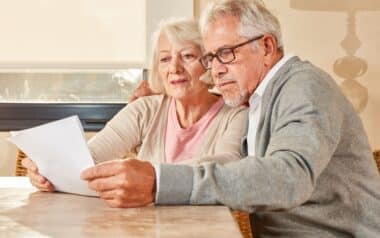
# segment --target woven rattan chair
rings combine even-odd
[[[17,158],[16,159],[16,163],[15,176],[25,176],[27,175],[27,171],[24,167],[23,168],[21,163],[22,159],[23,159],[27,157],[25,153],[24,153],[20,150],[18,150]]]
[[[239,211],[233,211],[235,210],[231,211],[231,212],[239,226],[241,232],[244,238],[253,238],[253,237],[250,224],[249,215],[248,213]]]
[[[251,232],[251,228],[249,218],[249,214],[245,212],[237,211],[232,211],[232,213],[239,226],[244,238],[253,238],[253,236]],[[16,162],[16,176],[25,176],[26,174],[26,169],[22,167],[21,163],[22,159],[26,157],[26,156],[23,152],[19,150]],[[373,154],[379,171],[380,173],[380,150],[373,152]]]

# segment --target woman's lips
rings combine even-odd
[[[184,83],[185,83],[189,80],[184,79],[180,79],[178,80],[174,80],[170,81],[171,84],[176,85]]]

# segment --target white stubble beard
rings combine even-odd
[[[220,91],[222,92],[223,98],[226,104],[232,107],[236,107],[245,104],[248,99],[249,95],[248,90],[247,90],[243,88],[238,84],[238,91],[236,96],[234,95],[232,96],[234,97],[227,97],[227,94],[231,94],[230,92],[226,92],[226,93],[221,90]],[[236,93],[232,93],[234,94]]]

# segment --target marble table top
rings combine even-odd
[[[141,208],[126,209],[110,208],[99,198],[81,196],[62,193],[49,193],[36,191],[30,184],[27,178],[21,177],[0,177],[0,231],[1,237],[198,237],[242,237],[238,227],[227,207],[221,206],[149,206]]]

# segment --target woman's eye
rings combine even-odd
[[[186,53],[188,54],[185,54],[182,56],[184,60],[191,60],[195,58],[195,55],[190,53]]]
[[[163,57],[158,60],[162,63],[165,63],[170,61],[170,57]]]

